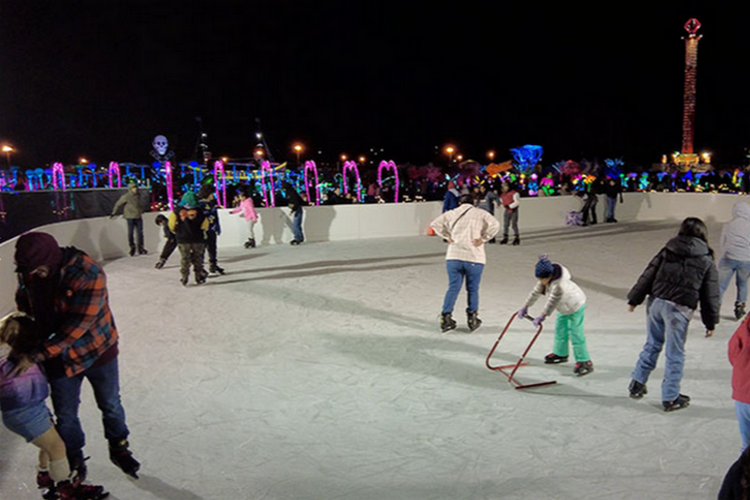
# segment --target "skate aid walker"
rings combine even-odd
[[[539,325],[535,334],[523,353],[515,364],[493,366],[490,362],[492,356],[503,337],[518,314],[514,313],[508,322],[487,356],[486,361],[487,368],[494,371],[499,371],[507,377],[508,381],[514,384],[516,389],[524,389],[549,385],[556,384],[556,380],[527,384],[523,384],[514,378],[516,372],[520,366],[525,366],[529,364],[528,362],[522,362],[539,336],[543,328],[542,324]],[[528,314],[523,317],[531,322],[534,319]],[[509,373],[505,370],[513,368]]]

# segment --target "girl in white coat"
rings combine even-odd
[[[583,325],[586,297],[580,287],[571,280],[570,272],[564,266],[550,262],[546,255],[541,255],[535,269],[535,275],[538,280],[536,285],[528,297],[525,304],[518,312],[518,316],[525,317],[529,309],[543,294],[548,297],[541,315],[535,318],[533,322],[537,327],[556,309],[558,313],[555,326],[555,338],[553,352],[545,357],[545,364],[568,362],[569,340],[573,347],[573,351],[576,362],[574,373],[579,376],[586,375],[594,370],[587,348]]]

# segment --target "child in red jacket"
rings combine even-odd
[[[742,323],[737,329],[728,344],[728,354],[729,360],[733,367],[732,376],[732,386],[733,392],[732,397],[735,401],[735,406],[742,442],[742,450],[745,450],[750,442],[750,315],[747,315]]]

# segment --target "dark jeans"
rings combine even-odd
[[[177,244],[176,238],[173,234],[172,236],[168,237],[162,250],[160,257],[160,259],[165,261],[169,258],[176,248]]]
[[[136,248],[136,243],[134,240],[134,233],[138,232],[137,233],[137,246],[138,250],[143,249],[144,245],[143,224],[143,220],[140,218],[136,219],[127,219],[128,229],[128,241],[130,248]]]
[[[506,210],[503,215],[504,224],[503,231],[503,236],[507,239],[509,232],[509,226],[511,226],[513,230],[515,237],[518,238],[519,236],[518,219],[519,215],[518,213],[518,209],[516,209],[510,212]]]
[[[598,200],[596,195],[591,195],[586,201],[583,207],[582,212],[582,221],[584,225],[589,224],[589,216],[590,214],[591,224],[597,224],[597,219],[596,208]]]
[[[303,210],[301,209],[295,213],[294,211],[293,218],[292,228],[294,236],[294,239],[300,243],[304,241],[304,236],[302,228],[303,214]]]
[[[56,427],[65,444],[68,457],[76,456],[85,446],[85,435],[78,416],[80,401],[81,386],[84,378],[88,379],[93,389],[96,403],[102,414],[105,439],[110,440],[121,440],[126,439],[129,433],[126,423],[125,412],[120,400],[118,360],[116,358],[105,364],[94,368],[90,368],[78,375],[70,378],[64,377],[50,379],[51,395],[57,423]]]
[[[206,232],[206,247],[208,254],[209,259],[209,263],[213,265],[217,264],[217,240],[218,234],[214,231],[210,231],[210,230]]]

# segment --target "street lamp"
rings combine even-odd
[[[445,147],[445,151],[449,156],[449,163],[452,163],[453,161],[453,155],[455,151],[455,149],[453,146],[449,145]]]
[[[340,156],[340,160],[343,162],[347,161],[348,157],[346,154],[341,154]]]
[[[494,161],[495,153],[493,150],[491,150],[487,152],[487,156],[490,161]]]
[[[2,146],[2,150],[6,155],[7,162],[8,164],[8,168],[12,167],[11,166],[11,161],[10,156],[11,158],[11,153],[15,152],[15,149],[11,146],[7,144],[6,144]]]
[[[79,164],[81,165],[85,165],[89,163],[89,162],[85,157],[81,157],[79,160]]]
[[[358,159],[361,165],[364,166],[366,159],[364,156],[360,156]]]
[[[297,164],[299,167],[300,163],[300,153],[302,152],[303,148],[302,144],[298,143],[295,143],[293,147],[294,150],[296,154],[297,160]]]

